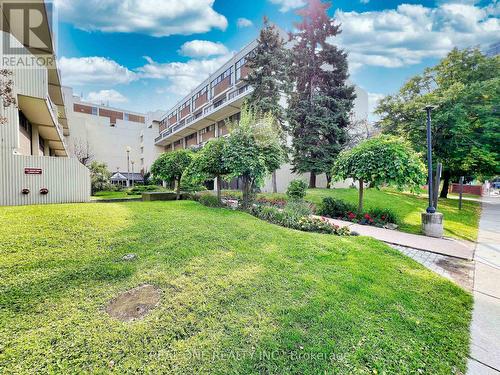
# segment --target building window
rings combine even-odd
[[[96,115],[97,117],[98,111],[97,107],[92,107],[92,115]]]
[[[206,86],[198,92],[193,96],[193,100],[195,100],[199,98],[201,96],[207,93],[208,89],[208,86]]]
[[[230,79],[232,72],[232,67],[230,67],[230,68],[220,75],[214,80],[212,81],[211,86],[213,88],[225,79],[229,77],[229,83],[231,83],[231,77]]]
[[[19,111],[19,125],[25,132],[31,136],[31,124],[21,111],[20,113]]]
[[[237,62],[235,65],[236,80],[239,80],[241,77],[241,69],[243,65],[247,62],[248,58],[249,57],[254,55],[256,53],[253,51],[251,51]]]
[[[200,135],[207,134],[205,133],[211,132],[215,130],[215,124],[213,124],[201,130],[200,131]]]

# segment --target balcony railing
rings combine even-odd
[[[175,132],[201,118],[215,111],[222,106],[227,103],[234,101],[238,99],[242,96],[248,94],[246,93],[252,89],[248,84],[238,89],[229,92],[225,98],[218,100],[210,105],[205,107],[204,109],[195,115],[191,116],[184,120],[184,119],[174,126],[169,128],[163,132],[155,139],[155,143],[157,143],[171,134]]]

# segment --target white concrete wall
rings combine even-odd
[[[121,120],[117,120],[115,126],[111,126],[109,118],[100,116],[74,112],[73,108],[74,100],[72,88],[64,87],[63,89],[65,100],[68,119],[70,126],[70,135],[66,138],[66,142],[71,153],[73,155],[76,144],[86,148],[87,141],[94,160],[106,163],[108,170],[114,172],[118,170],[122,172],[127,172],[127,146],[131,147],[130,157],[130,161],[134,161],[134,172],[140,172],[141,166],[141,133],[144,133],[144,139],[145,163],[151,164],[150,158],[152,158],[155,151],[154,147],[154,138],[158,133],[158,128],[154,129],[147,128],[146,124],[136,122]],[[150,148],[146,155],[146,147]],[[130,166],[130,172],[132,172],[132,166]],[[89,105],[87,102],[82,104]],[[123,109],[123,112],[129,112]]]
[[[38,156],[29,156],[15,155],[3,152],[0,156],[0,205],[22,205],[52,203],[83,202],[88,202],[90,198],[90,171],[74,158]],[[25,174],[25,168],[42,168],[42,174],[38,175]],[[42,188],[48,189],[49,193],[45,195],[39,194]],[[26,188],[30,190],[30,194],[24,195],[21,191]]]

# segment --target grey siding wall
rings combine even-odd
[[[44,156],[23,156],[0,152],[0,205],[23,205],[53,203],[88,202],[90,198],[90,177],[88,169],[73,158],[48,157]],[[33,175],[25,174],[25,168],[42,168],[42,175]],[[43,188],[47,188],[49,193],[43,196],[39,191]],[[24,195],[20,192],[26,188],[30,190],[29,195]]]

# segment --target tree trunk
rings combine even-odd
[[[363,211],[363,201],[364,187],[363,180],[359,180],[359,191],[358,210],[358,215],[362,215]]]
[[[332,178],[330,173],[326,173],[327,187],[326,185],[327,189],[330,189],[331,188],[331,184]]]
[[[217,197],[219,204],[222,204],[221,198],[221,194],[222,182],[220,177],[219,175],[216,179],[216,183]]]
[[[443,174],[443,186],[440,194],[440,198],[447,198],[449,187],[449,186],[451,175],[449,171],[444,171]]]
[[[277,177],[276,170],[272,172],[272,189],[273,193],[277,193]]]
[[[249,179],[247,176],[243,176],[242,179],[242,206],[245,210],[246,209],[249,207],[249,192],[250,186],[249,188],[250,182],[249,184]]]
[[[309,188],[316,188],[316,176],[315,172],[310,172]]]
[[[176,187],[176,200],[180,200],[180,179],[176,180],[175,179]]]

